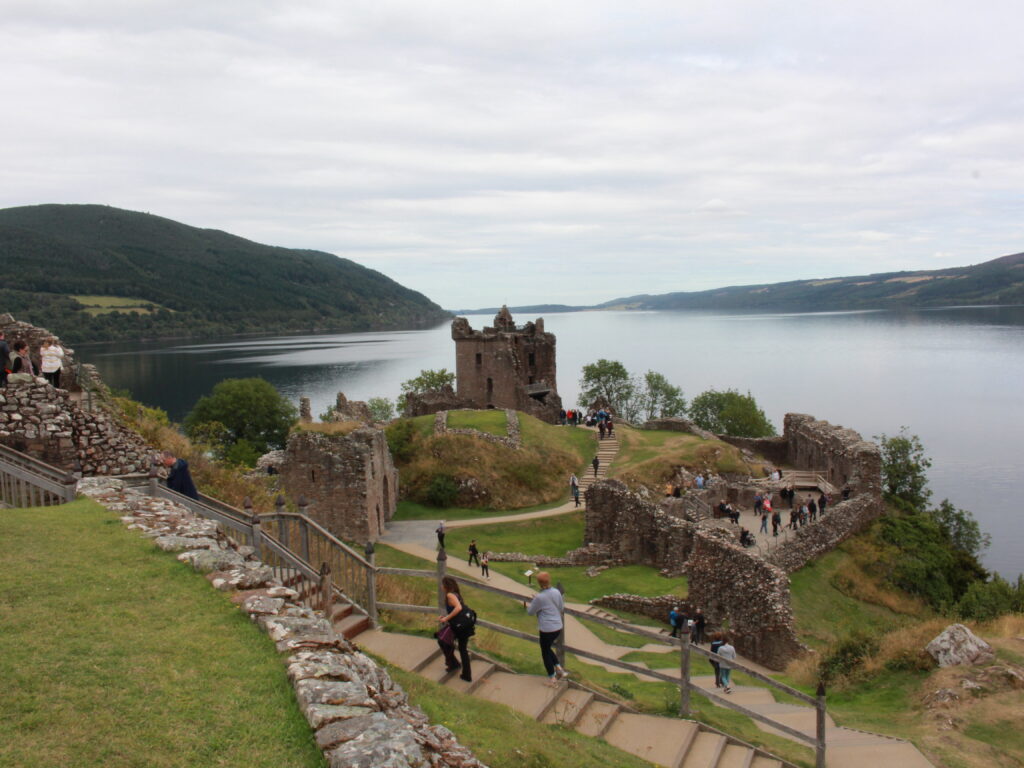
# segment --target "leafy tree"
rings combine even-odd
[[[404,413],[407,405],[407,396],[413,393],[418,394],[440,390],[446,385],[453,385],[455,381],[455,374],[443,368],[439,370],[427,369],[421,370],[420,375],[401,383],[401,393],[397,400],[398,409],[400,413]]]
[[[957,603],[956,612],[961,618],[979,621],[989,621],[1013,610],[1015,604],[1019,604],[1020,598],[1018,591],[1020,587],[1020,579],[1016,589],[997,574],[989,581],[977,581],[970,584],[965,593]]]
[[[601,358],[597,362],[583,366],[580,383],[581,397],[587,404],[597,401],[606,402],[619,416],[628,421],[634,420],[636,413],[636,401],[637,383],[630,376],[624,365],[620,362]]]
[[[953,546],[957,549],[978,558],[982,551],[990,546],[991,540],[990,535],[982,532],[979,524],[970,511],[957,508],[947,499],[943,499],[938,508],[931,510],[930,514],[946,532]]]
[[[885,490],[890,496],[898,498],[920,510],[924,510],[932,493],[927,487],[926,473],[932,462],[925,455],[923,446],[918,436],[907,434],[907,426],[901,426],[899,434],[891,437],[885,434],[876,437],[881,446],[883,483]]]
[[[296,418],[296,408],[268,382],[261,378],[227,379],[216,384],[210,395],[201,397],[184,421],[186,435],[209,439],[211,433],[219,435],[217,439],[224,455],[228,454],[233,446],[243,440],[248,442],[248,449],[238,451],[238,457],[264,453],[270,449],[283,447],[290,429]],[[219,424],[214,430],[207,426],[214,422]]]
[[[682,394],[681,388],[671,385],[663,374],[649,370],[643,377],[643,388],[639,395],[640,408],[646,415],[647,419],[681,416],[686,413],[686,401]]]
[[[395,407],[390,399],[382,397],[373,397],[366,402],[374,422],[389,422],[394,418],[395,412]]]
[[[690,404],[690,418],[700,427],[714,433],[748,437],[767,437],[775,434],[775,429],[762,410],[758,407],[755,398],[748,392],[745,396],[733,389],[722,391],[710,389],[695,397]]]

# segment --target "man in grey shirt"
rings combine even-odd
[[[549,679],[546,685],[557,686],[558,680],[568,677],[568,672],[561,666],[552,646],[563,630],[562,613],[564,604],[561,592],[550,585],[550,575],[546,572],[537,573],[537,579],[540,590],[533,598],[527,609],[529,614],[537,616],[542,658]]]

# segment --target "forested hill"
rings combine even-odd
[[[0,209],[0,312],[11,312],[18,319],[49,327],[69,342],[171,336],[201,336],[254,332],[402,329],[429,327],[445,319],[448,314],[424,296],[401,285],[382,274],[330,253],[265,246],[221,231],[196,228],[153,215],[96,205],[44,205]]]
[[[925,271],[911,271],[745,286],[735,286],[698,292],[681,292],[656,295],[643,295],[617,299],[598,305],[597,309],[636,309],[643,310],[686,309],[744,309],[813,311],[994,304],[1024,304],[1024,252],[971,266]]]

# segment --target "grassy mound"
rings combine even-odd
[[[0,718],[7,738],[0,741],[0,765],[101,767],[233,765],[301,768],[325,765],[271,641],[206,581],[123,526],[114,514],[85,499],[60,507],[0,511],[0,537],[6,544],[5,568],[0,569],[0,676],[5,683]]]
[[[621,449],[610,469],[610,476],[622,481],[632,488],[643,486],[659,491],[681,465],[692,471],[712,471],[717,474],[739,473],[757,476],[763,474],[761,465],[746,462],[738,448],[717,440],[706,440],[694,435],[670,431],[633,429],[625,426],[617,426],[616,431]]]
[[[567,498],[569,473],[581,471],[596,449],[594,435],[589,431],[549,425],[525,414],[519,414],[522,445],[516,449],[477,436],[458,434],[434,435],[434,415],[398,420],[387,427],[388,442],[401,474],[402,499],[435,508],[468,508],[480,510],[507,510],[554,502]],[[503,436],[508,433],[504,411],[484,410],[480,411],[456,411],[449,414],[449,426]]]

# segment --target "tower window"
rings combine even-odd
[[[536,363],[535,357],[535,353],[531,352],[528,355],[528,365],[531,367],[535,367]]]
[[[475,356],[475,365],[478,367],[482,366],[482,353],[476,353]]]

